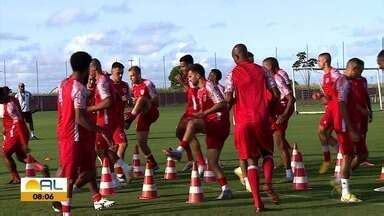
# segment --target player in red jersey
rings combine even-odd
[[[225,91],[225,87],[219,82],[222,78],[222,72],[218,69],[212,69],[210,73],[209,72],[208,80],[216,86],[217,86],[217,87],[224,96],[225,92],[224,94]]]
[[[61,210],[64,215],[71,215],[71,210],[72,190],[74,182],[78,176],[82,176],[84,182],[90,182],[90,191],[91,189],[95,209],[108,208],[115,203],[101,197],[96,186],[95,158],[92,154],[94,151],[93,145],[89,142],[87,134],[97,132],[104,135],[105,129],[97,126],[89,119],[89,115],[86,111],[87,106],[86,101],[87,92],[84,84],[86,84],[88,79],[88,71],[91,60],[91,56],[85,52],[76,52],[70,57],[71,66],[73,71],[72,75],[61,82],[59,87],[58,102],[58,125],[57,130],[59,157],[59,168],[57,174],[60,177],[66,177],[68,180],[68,201],[62,201],[60,209],[56,202],[52,207],[56,211]]]
[[[113,133],[113,140],[116,145],[117,143],[117,155],[124,160],[125,153],[127,146],[127,142],[126,135],[124,131],[124,118],[125,108],[127,108],[129,103],[130,103],[131,99],[130,89],[128,83],[122,81],[122,77],[124,72],[124,65],[119,62],[115,62],[112,64],[111,75],[110,77],[113,82],[113,85],[116,90],[121,98],[121,100],[118,100],[121,104],[116,104],[116,111],[120,117],[116,129]]]
[[[251,62],[248,57],[248,52],[245,44],[236,44],[232,51],[232,56],[236,64],[235,68],[232,71],[227,77],[226,88],[226,98],[229,103],[233,105],[235,146],[238,156],[241,161],[247,161],[247,178],[250,185],[256,211],[259,212],[263,210],[264,206],[260,196],[258,170],[257,164],[260,157],[264,157],[263,166],[265,181],[264,189],[276,204],[279,200],[278,195],[272,190],[273,160],[273,138],[271,128],[266,126],[270,125],[269,116],[269,110],[271,102],[279,99],[279,93],[275,85],[267,86],[268,80],[264,69],[260,66]],[[271,83],[274,83],[272,78]]]
[[[339,144],[339,150],[343,157],[341,165],[341,189],[342,187],[341,202],[347,203],[362,202],[358,198],[349,191],[349,180],[351,172],[351,165],[356,154],[359,159],[361,157],[360,153],[364,153],[364,147],[358,145],[362,135],[358,131],[358,120],[352,120],[358,117],[360,111],[356,105],[356,100],[354,92],[357,90],[352,88],[350,79],[353,73],[360,73],[364,68],[364,63],[360,60],[356,61],[352,59],[348,61],[344,75],[339,76],[336,81],[332,91],[335,92],[333,100],[327,105],[334,105],[333,116],[333,124]]]
[[[194,118],[194,114],[200,110],[199,105],[197,101],[197,94],[198,88],[192,85],[188,80],[188,67],[194,63],[193,57],[188,54],[180,58],[179,62],[180,64],[180,68],[181,74],[177,75],[176,78],[183,88],[186,94],[186,106],[184,114],[182,115],[176,128],[176,137],[181,141],[184,135],[188,121]],[[205,167],[205,162],[198,139],[195,136],[190,144],[192,145],[185,148],[187,155],[188,163],[184,166],[183,171],[191,170],[192,166],[192,163],[194,159],[193,155],[194,155],[198,164],[198,171],[200,175],[202,175]]]
[[[10,97],[10,88],[6,87],[0,87],[0,103],[3,109],[1,111],[0,115],[3,120],[3,142],[1,154],[4,159],[6,167],[10,171],[11,175],[11,180],[7,183],[12,184],[20,184],[20,177],[17,170],[16,164],[11,155],[16,154],[17,159],[22,163],[26,163],[27,156],[29,151],[28,146],[29,137],[29,133],[23,117],[21,109],[18,101],[15,97]],[[45,177],[49,177],[49,170],[47,166],[41,163],[36,160],[30,155],[33,161],[34,169],[42,173]]]
[[[290,88],[287,84],[289,78],[283,76],[287,74],[281,71],[284,71],[280,69],[277,59],[272,57],[264,59],[263,64],[267,70],[272,72],[275,81],[280,92],[280,102],[276,105],[272,111],[272,124],[273,136],[275,145],[279,148],[284,164],[286,171],[286,182],[293,182],[293,173],[291,167],[291,161],[290,146],[286,138],[286,132],[288,125],[289,118],[290,118],[294,111],[294,105],[295,99]]]
[[[331,158],[329,146],[333,146],[338,151],[337,143],[336,139],[332,135],[333,128],[332,124],[335,107],[338,104],[333,102],[337,99],[336,98],[334,89],[335,81],[342,75],[339,71],[331,66],[331,55],[328,53],[323,53],[318,56],[318,65],[320,69],[324,72],[321,83],[322,93],[315,93],[314,98],[318,100],[322,100],[325,105],[325,112],[321,117],[318,129],[318,136],[320,140],[322,146],[323,156],[323,161],[320,167],[319,171],[320,175],[326,173],[330,166],[331,162]]]
[[[121,120],[121,114],[115,109],[120,109],[121,99],[117,91],[113,86],[112,82],[108,76],[102,72],[101,63],[96,59],[92,59],[90,66],[89,76],[96,80],[95,97],[95,104],[87,107],[87,111],[91,113],[96,111],[97,115],[96,120],[96,124],[100,127],[106,128],[106,136],[100,133],[96,133],[96,151],[100,158],[108,157],[111,163],[110,166],[112,174],[114,184],[119,185],[116,175],[114,172],[114,164],[117,163],[123,170],[124,174],[128,179],[131,175],[131,168],[125,163],[123,159],[118,156],[112,149],[115,143],[113,141],[112,137],[114,132],[118,130]]]
[[[222,190],[220,194],[217,198],[218,200],[229,199],[233,197],[232,192],[229,187],[223,171],[219,164],[219,157],[225,141],[229,134],[230,128],[229,115],[224,98],[217,86],[206,80],[204,68],[199,64],[194,64],[189,67],[188,76],[189,81],[198,88],[198,102],[200,106],[200,111],[194,114],[195,118],[188,121],[187,127],[182,140],[176,150],[169,149],[163,151],[166,155],[171,157],[176,160],[180,160],[182,154],[190,143],[197,133],[202,133],[206,134],[206,140],[208,164],[212,169],[215,172],[217,180]]]
[[[129,70],[129,76],[132,83],[132,90],[134,101],[134,106],[131,112],[127,113],[126,119],[126,123],[129,125],[134,121],[136,117],[138,118],[137,123],[136,132],[137,140],[141,150],[144,154],[148,161],[151,163],[154,170],[158,170],[159,166],[151,152],[151,150],[148,144],[148,137],[151,125],[156,122],[159,117],[159,112],[158,108],[159,104],[159,99],[157,91],[155,85],[149,80],[143,79],[141,75],[141,71],[140,67],[136,66],[132,66]]]

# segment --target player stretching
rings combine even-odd
[[[129,70],[129,76],[132,83],[132,91],[134,99],[134,106],[131,112],[127,113],[126,120],[128,128],[137,116],[138,117],[136,131],[137,140],[141,150],[144,154],[147,160],[151,163],[154,170],[158,170],[159,167],[148,145],[148,138],[150,127],[159,117],[159,112],[158,108],[159,104],[159,98],[156,89],[155,85],[149,80],[143,79],[141,75],[141,71],[140,67],[136,66],[132,66]]]
[[[114,184],[119,185],[118,180],[114,171],[114,164],[116,163],[121,166],[127,179],[131,176],[131,172],[130,167],[114,152],[109,148],[116,143],[110,143],[112,139],[112,135],[120,133],[119,128],[119,124],[123,115],[117,111],[121,108],[118,106],[122,103],[119,95],[113,86],[112,82],[107,75],[103,73],[100,62],[96,59],[92,59],[90,66],[89,76],[96,81],[95,96],[95,104],[87,107],[87,111],[91,113],[96,112],[97,113],[96,124],[100,127],[106,128],[107,137],[100,133],[96,133],[96,147],[97,153],[100,158],[108,157],[111,163],[110,167],[112,174]]]
[[[325,112],[321,117],[318,129],[318,135],[322,146],[323,156],[323,161],[320,167],[319,171],[320,175],[326,173],[331,163],[331,158],[329,146],[334,146],[337,151],[337,141],[332,135],[333,128],[332,125],[332,121],[333,117],[337,104],[333,102],[338,99],[334,97],[332,90],[336,80],[341,76],[340,72],[336,69],[331,66],[331,55],[328,53],[323,53],[318,56],[318,64],[319,68],[323,70],[324,73],[322,79],[321,85],[322,89],[322,93],[316,93],[314,97],[316,99],[321,99],[325,105]]]
[[[273,136],[275,145],[279,148],[283,161],[286,171],[286,182],[293,182],[293,173],[291,167],[291,161],[290,146],[286,138],[286,132],[288,125],[289,118],[290,118],[294,111],[294,106],[295,98],[294,98],[291,90],[287,84],[286,80],[290,80],[281,75],[283,72],[287,78],[287,75],[284,71],[280,69],[277,59],[272,57],[264,59],[263,64],[267,70],[272,72],[275,81],[280,92],[280,102],[276,104],[273,108],[272,113],[272,124]]]
[[[7,183],[12,184],[20,184],[20,177],[17,170],[16,164],[12,156],[15,153],[18,160],[23,163],[26,163],[27,155],[29,150],[28,149],[29,132],[26,125],[20,106],[18,102],[14,97],[10,97],[10,88],[6,87],[0,87],[0,103],[3,107],[2,113],[0,114],[3,119],[3,132],[4,138],[1,153],[4,159],[7,168],[11,174],[11,180]],[[35,170],[41,172],[45,177],[49,177],[49,171],[47,166],[37,161],[29,154],[33,162],[33,166]]]
[[[264,189],[276,204],[279,200],[278,195],[274,192],[272,187],[273,163],[273,139],[269,119],[269,112],[270,100],[265,97],[271,91],[273,100],[278,100],[279,94],[276,86],[272,86],[267,87],[267,78],[264,69],[260,66],[251,62],[248,57],[248,52],[245,44],[236,44],[232,51],[232,56],[237,66],[228,74],[226,84],[226,98],[230,104],[233,104],[234,126],[234,135],[235,147],[238,153],[239,159],[244,162],[247,161],[247,178],[251,188],[256,212],[262,211],[264,206],[260,196],[259,188],[258,163],[259,158],[263,156],[263,167],[265,178],[265,182]]]
[[[206,133],[206,140],[208,164],[212,169],[215,172],[217,180],[222,190],[221,194],[217,198],[218,200],[229,199],[233,197],[232,192],[229,187],[222,168],[219,165],[219,157],[225,141],[229,134],[230,126],[229,115],[224,98],[219,89],[210,82],[206,80],[204,68],[199,64],[192,64],[188,70],[188,78],[191,83],[198,88],[198,102],[200,107],[200,111],[194,114],[195,118],[188,121],[185,133],[179,145],[176,150],[169,149],[163,151],[166,155],[171,157],[176,160],[180,160],[183,153],[197,133]]]
[[[83,176],[84,182],[93,182],[93,186],[90,187],[95,209],[107,208],[113,205],[114,201],[109,201],[101,197],[96,187],[95,162],[95,156],[92,155],[94,145],[87,140],[89,133],[95,133],[104,134],[104,129],[97,126],[89,120],[89,116],[86,110],[86,99],[87,91],[84,85],[87,83],[88,71],[91,60],[91,56],[85,52],[76,52],[71,56],[70,61],[73,72],[71,76],[62,81],[59,87],[58,104],[58,125],[57,130],[59,157],[59,168],[56,176],[68,178],[68,201],[61,201],[61,207],[56,203],[52,206],[55,211],[61,211],[66,216],[71,215],[72,188],[74,182],[78,176]],[[80,175],[77,173],[80,169]]]
[[[192,55],[186,55],[181,57],[179,61],[181,74],[177,75],[176,78],[183,88],[185,92],[186,96],[186,106],[184,114],[182,115],[176,128],[176,135],[180,142],[184,135],[188,121],[194,118],[193,114],[199,111],[200,109],[198,106],[197,98],[197,94],[198,88],[192,85],[188,80],[188,67],[193,65],[194,61]],[[188,163],[184,166],[183,171],[190,170],[192,167],[193,157],[192,152],[196,159],[198,166],[198,171],[201,176],[204,170],[205,162],[198,139],[194,137],[191,143],[191,146],[186,147],[186,151],[188,160]]]

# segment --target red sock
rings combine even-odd
[[[97,202],[97,201],[101,200],[102,197],[100,193],[94,193],[92,196],[92,200],[93,202]]]
[[[187,156],[188,161],[193,161],[193,157],[192,152],[189,146],[186,148],[185,149]]]
[[[180,143],[180,147],[181,146],[185,149],[191,148],[189,146],[189,142],[187,141],[181,141]]]
[[[61,201],[62,206],[62,210],[63,216],[70,216],[71,214],[71,198],[68,198],[68,201]]]
[[[252,192],[254,202],[254,206],[257,208],[262,208],[263,206],[263,204],[260,196],[259,187],[259,178],[258,174],[257,167],[253,165],[249,166],[248,165],[247,175],[248,179]]]
[[[218,178],[217,181],[220,185],[221,186],[227,185],[227,181],[225,177],[221,177],[223,178]]]
[[[274,162],[272,156],[266,156],[263,161],[263,167],[265,182],[265,184],[269,184],[268,185],[272,183],[272,179],[274,166]]]
[[[20,180],[20,177],[16,169],[15,171],[11,171],[11,173],[12,179],[17,180],[15,179]]]
[[[151,162],[153,166],[154,165],[157,165],[157,163],[155,159],[151,153],[150,155],[146,156],[147,160]]]
[[[327,162],[328,162],[332,159],[331,158],[329,147],[328,145],[324,145],[326,146],[322,146],[323,156],[323,160]]]
[[[196,160],[199,166],[200,165],[205,166],[206,165],[204,157],[202,152],[200,151],[202,150],[200,150],[197,155],[197,156]]]

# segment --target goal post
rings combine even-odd
[[[322,70],[318,68],[310,67],[303,67],[299,68],[292,68],[291,76],[292,82],[293,94],[296,99],[294,106],[296,114],[319,114],[324,113],[323,106],[320,102],[312,99],[312,94],[315,92],[321,92],[321,78],[323,74]],[[362,75],[367,79],[368,83],[368,89],[369,97],[371,101],[373,111],[383,111],[383,86],[383,75],[384,71],[377,68],[364,68]],[[343,72],[346,68],[338,68],[339,72]]]

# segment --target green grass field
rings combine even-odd
[[[226,201],[214,201],[220,190],[217,184],[202,184],[206,200],[203,204],[195,205],[186,204],[190,174],[178,172],[178,180],[171,182],[162,181],[165,158],[160,150],[177,144],[174,134],[175,126],[182,111],[181,107],[162,108],[160,118],[153,128],[149,141],[154,154],[161,164],[161,171],[156,174],[156,181],[160,198],[155,200],[147,201],[138,200],[137,196],[141,191],[142,179],[136,179],[111,198],[118,203],[112,208],[96,213],[91,206],[90,195],[85,187],[80,194],[74,194],[73,205],[73,215],[227,215],[253,215],[253,208],[250,194],[244,191],[233,171],[237,164],[237,157],[233,145],[232,135],[227,141],[221,157],[230,186],[234,192],[235,199]],[[291,119],[288,135],[289,140],[298,142],[303,155],[311,189],[307,191],[300,192],[292,191],[290,184],[275,184],[276,191],[281,194],[281,205],[274,205],[263,194],[266,207],[271,211],[266,211],[261,215],[351,215],[384,215],[384,193],[373,192],[373,188],[384,185],[377,181],[381,168],[381,161],[384,155],[383,135],[384,127],[384,113],[375,113],[373,122],[370,126],[368,141],[370,153],[370,158],[377,166],[369,168],[361,167],[353,174],[351,183],[353,192],[363,199],[363,203],[350,205],[339,203],[337,194],[332,194],[329,184],[333,170],[323,176],[317,173],[321,157],[321,149],[316,134],[316,129],[319,115],[304,115],[296,116]],[[0,215],[54,215],[48,202],[20,202],[19,186],[7,185],[9,175],[5,169],[4,165],[0,162]],[[57,151],[55,135],[56,119],[56,112],[35,113],[36,131],[41,140],[29,142],[34,156],[40,160],[49,155],[53,160],[47,162],[53,175],[57,167]],[[129,144],[126,160],[131,163],[132,147],[136,140],[131,129],[128,134]],[[285,174],[284,168],[280,168],[275,171],[274,180],[280,180]],[[24,165],[18,163],[18,170],[24,176]],[[178,164],[178,171],[184,165],[183,161]],[[280,157],[275,157],[277,163]]]

